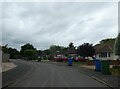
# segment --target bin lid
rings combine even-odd
[[[109,61],[111,60],[100,60],[103,62]]]

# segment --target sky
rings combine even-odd
[[[118,8],[117,3],[109,2],[6,2],[2,3],[2,18],[0,16],[0,19],[2,19],[2,42],[3,45],[8,44],[8,46],[17,48],[19,51],[21,46],[27,43],[29,43],[33,44],[35,48],[40,49],[46,49],[50,47],[52,45],[58,45],[67,47],[71,41],[72,42],[73,42],[75,46],[78,46],[82,44],[87,42],[91,43],[95,45],[96,44],[101,40],[107,38],[113,38],[117,36],[118,32]]]

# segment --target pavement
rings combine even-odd
[[[99,72],[95,72],[94,70],[83,67],[79,67],[75,65],[71,66],[70,67],[63,63],[49,62],[32,62],[22,61],[20,60],[15,62],[18,66],[12,70],[3,73],[3,87],[6,88],[4,87],[8,84],[7,88],[8,87],[92,87],[108,87],[109,89],[112,88],[112,89],[118,86],[118,82],[117,81],[118,79],[119,78],[112,75],[104,75]],[[11,81],[11,85],[10,83]]]
[[[5,62],[7,63],[2,63],[2,72],[3,72],[7,71],[16,67],[18,65],[13,64],[15,63],[9,62]]]
[[[117,79],[120,79],[120,76],[109,75],[105,75],[100,72],[96,72],[94,69],[90,69],[82,67],[80,67],[79,70],[80,71],[87,75],[88,75],[93,78],[102,83],[103,83],[108,86],[112,88],[118,87],[119,85],[119,80]]]

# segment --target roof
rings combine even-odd
[[[67,53],[70,54],[76,54],[77,52],[78,51],[74,48],[68,48]]]
[[[96,53],[101,52],[113,52],[114,48],[114,42],[105,42],[107,43],[99,44],[95,45],[94,48]]]

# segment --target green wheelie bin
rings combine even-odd
[[[110,67],[109,60],[101,60],[101,70],[102,74],[109,75],[111,74],[110,69]]]

